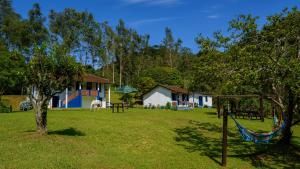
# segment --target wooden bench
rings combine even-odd
[[[124,112],[124,107],[128,109],[129,107],[130,106],[126,103],[111,103],[112,114],[113,113],[115,112],[115,107],[117,109],[117,113],[119,113],[119,109],[122,108],[122,112]]]

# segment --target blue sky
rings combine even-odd
[[[48,15],[51,8],[59,12],[65,8],[74,8],[77,10],[82,11],[86,10],[92,13],[99,22],[108,21],[113,27],[117,24],[119,19],[123,19],[127,26],[135,29],[142,34],[150,34],[150,44],[159,44],[162,40],[164,36],[164,30],[167,26],[171,28],[175,37],[183,39],[183,45],[187,47],[192,48],[195,53],[198,49],[194,41],[195,37],[200,33],[210,37],[214,31],[219,31],[226,32],[230,20],[240,14],[252,14],[260,17],[259,24],[263,24],[265,21],[265,17],[280,11],[285,7],[291,7],[296,6],[300,9],[300,0],[206,0],[208,1],[200,0],[13,0],[13,5],[16,11],[26,18],[29,9],[31,9],[33,3],[38,2],[41,6],[44,15]]]

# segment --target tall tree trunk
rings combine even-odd
[[[36,104],[35,109],[36,113],[35,117],[36,115],[36,122],[37,132],[39,132],[41,134],[47,134],[47,108],[48,104],[47,106],[47,101],[38,101]]]
[[[285,124],[286,122],[285,130],[283,132],[283,136],[281,140],[280,141],[281,143],[286,145],[290,145],[291,141],[292,133],[291,129],[293,120],[294,110],[295,104],[294,99],[294,95],[292,91],[290,89],[288,92],[288,104],[287,111],[285,115]]]
[[[169,57],[170,63],[170,67],[173,68],[173,64],[172,55],[171,51],[169,51]]]

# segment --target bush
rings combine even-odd
[[[208,106],[206,105],[204,105],[203,108],[208,108]]]
[[[177,111],[177,107],[172,107],[169,109],[176,111]]]
[[[171,109],[171,103],[169,102],[168,101],[165,107],[167,109]]]
[[[0,103],[0,113],[7,113],[12,112],[12,106],[8,106],[1,102]]]
[[[32,109],[33,107],[30,101],[22,101],[19,106],[21,111],[27,111]]]

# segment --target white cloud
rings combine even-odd
[[[174,20],[183,19],[183,17],[161,17],[159,18],[145,19],[136,21],[129,23],[130,26],[137,27],[141,25],[153,23],[159,22],[170,21]]]
[[[182,2],[182,0],[121,0],[127,4],[132,5],[137,4],[152,5],[174,5],[181,4]]]
[[[207,18],[212,19],[216,19],[220,18],[220,15],[216,14],[211,15],[207,16]]]

